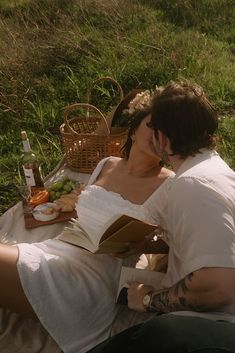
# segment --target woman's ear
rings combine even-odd
[[[133,133],[130,137],[132,141],[133,144],[135,141],[135,133]]]

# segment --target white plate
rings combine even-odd
[[[56,210],[55,209],[55,204],[53,203],[48,203],[41,204],[37,206],[33,209],[33,216],[36,220],[43,221],[47,221],[55,219],[59,214],[60,213]],[[50,209],[52,209],[53,212],[48,214],[46,213],[45,212]]]

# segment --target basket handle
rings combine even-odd
[[[93,110],[101,116],[102,120],[101,124],[104,125],[105,130],[104,134],[106,135],[110,134],[110,130],[108,126],[107,122],[104,116],[100,110],[96,107],[88,103],[76,103],[72,105],[66,107],[64,111],[64,119],[66,127],[73,133],[77,135],[79,134],[70,126],[68,117],[68,113],[82,107],[87,108],[87,115],[86,113],[87,119],[89,119],[89,109],[91,109]]]
[[[97,79],[93,81],[91,85],[88,89],[86,95],[86,102],[90,103],[91,93],[91,92],[95,85],[99,82],[104,81],[108,81],[114,84],[117,88],[118,93],[119,97],[119,99],[121,102],[124,96],[122,88],[118,82],[114,79],[113,78],[108,76],[104,76],[104,77],[97,78]]]

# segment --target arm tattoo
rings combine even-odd
[[[190,273],[171,288],[165,291],[153,293],[151,302],[150,306],[151,310],[159,313],[166,313],[175,311],[186,310],[198,311],[202,312],[203,311],[207,311],[206,307],[198,303],[194,300],[193,302],[188,299],[187,296],[189,292],[188,286],[193,279],[193,273]]]

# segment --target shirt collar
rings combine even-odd
[[[180,175],[189,169],[202,162],[206,160],[211,158],[213,156],[218,155],[218,154],[215,150],[201,149],[199,153],[198,153],[194,156],[190,156],[185,159],[181,165],[176,173],[176,177]]]

